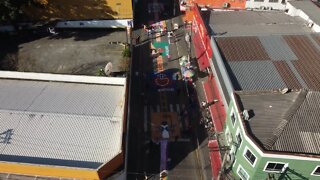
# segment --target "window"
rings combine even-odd
[[[318,176],[320,176],[320,166],[317,166],[314,171],[313,171],[311,175]]]
[[[288,165],[284,163],[274,162],[267,162],[266,166],[265,167],[265,171],[276,172],[282,172],[287,166]]]
[[[264,2],[264,0],[254,0],[254,2]]]
[[[251,165],[254,165],[256,161],[256,156],[246,147],[245,151],[244,152],[244,157],[248,160]]]
[[[230,117],[232,125],[234,126],[236,121],[236,117],[234,111],[234,109],[232,108],[230,113]]]
[[[269,0],[270,3],[276,3],[280,0]]]
[[[237,173],[241,179],[245,180],[249,180],[249,176],[247,172],[243,169],[241,165],[239,165],[237,172]]]
[[[238,129],[236,134],[236,138],[238,145],[238,147],[240,147],[242,142],[242,137],[241,136],[240,129]]]
[[[235,124],[235,122],[236,120],[234,112],[231,114],[231,120],[233,127]]]

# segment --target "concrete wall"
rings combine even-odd
[[[300,9],[298,9],[288,2],[287,4],[287,8],[288,10],[287,14],[291,16],[298,16],[305,20],[306,21],[306,25],[308,25],[312,30],[316,32],[320,32],[320,24],[313,23],[315,22],[311,19],[310,18],[307,14]]]
[[[50,166],[36,165],[30,164],[18,163],[0,162],[0,172],[2,173],[15,174],[19,174],[33,176],[57,177],[60,178],[69,178],[97,180],[99,179],[98,172],[95,170],[76,168],[61,167],[55,166]]]
[[[230,104],[230,93],[231,95],[234,91],[234,90],[233,86],[226,69],[224,63],[217,45],[216,42],[212,36],[210,42],[213,52],[213,57],[211,61],[210,59],[210,66],[213,71],[214,74],[218,81],[219,90],[222,100],[223,98],[223,103],[225,106],[225,110],[227,113],[229,102]]]
[[[245,9],[246,0],[195,0],[192,2],[199,4],[201,6],[208,6],[212,8],[226,9]],[[228,4],[227,8],[225,7],[224,6],[225,3],[229,3]]]
[[[254,9],[261,9],[261,7],[274,9],[281,10],[285,10],[286,6],[286,3],[282,3],[282,0],[278,0],[278,2],[269,2],[269,0],[263,0],[263,2],[255,2],[255,0],[248,0],[250,1],[246,1],[246,8],[251,9],[251,8]],[[288,0],[284,0],[286,1]]]

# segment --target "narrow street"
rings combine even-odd
[[[169,1],[165,3],[154,1],[139,1],[136,5],[136,17],[135,28],[132,35],[133,41],[132,83],[130,111],[128,169],[128,175],[127,179],[159,179],[160,169],[160,156],[161,152],[160,147],[160,143],[155,139],[157,130],[155,123],[158,115],[162,113],[168,115],[177,126],[174,126],[175,130],[175,137],[170,138],[168,145],[167,158],[167,163],[168,177],[172,179],[187,179],[198,180],[207,179],[202,171],[200,153],[198,147],[203,139],[203,134],[199,135],[199,126],[200,116],[199,103],[194,85],[185,81],[181,72],[179,61],[183,56],[187,57],[190,51],[184,35],[191,30],[185,28],[182,17],[179,13],[178,9],[174,10],[173,8],[178,8],[178,1]],[[143,25],[147,26],[162,27],[166,27],[168,31],[174,31],[174,36],[169,40],[167,33],[161,33],[156,30],[150,35],[144,30]],[[175,23],[179,25],[178,29],[174,30]],[[159,55],[152,55],[156,50]]]

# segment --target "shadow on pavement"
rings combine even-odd
[[[58,34],[49,36],[49,39],[63,39],[72,38],[76,41],[85,41],[99,38],[100,37],[106,36],[111,33],[116,32],[125,32],[122,28],[121,30],[119,29],[116,30],[112,29],[57,29]]]

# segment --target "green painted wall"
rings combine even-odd
[[[235,160],[232,166],[232,171],[234,175],[240,179],[237,173],[237,170],[240,164],[245,171],[250,175],[250,179],[257,180],[263,180],[268,178],[268,172],[264,172],[264,169],[268,161],[288,163],[288,169],[283,173],[272,173],[276,179],[293,179],[300,180],[302,179],[319,180],[320,176],[312,176],[311,174],[317,166],[320,166],[320,161],[297,160],[285,158],[272,158],[268,157],[260,156],[257,150],[255,150],[259,148],[254,145],[249,144],[245,139],[244,134],[240,127],[240,119],[236,116],[236,121],[233,127],[231,120],[231,113],[233,112],[237,113],[233,101],[231,101],[229,107],[227,114],[227,118],[224,130],[226,136],[225,139],[227,144],[229,138],[226,134],[230,132],[232,137],[232,141],[229,145],[231,149],[235,154]],[[244,151],[247,147],[257,158],[253,167],[244,156]],[[238,147],[236,138],[236,134],[238,129],[240,129],[242,140],[240,147]]]

